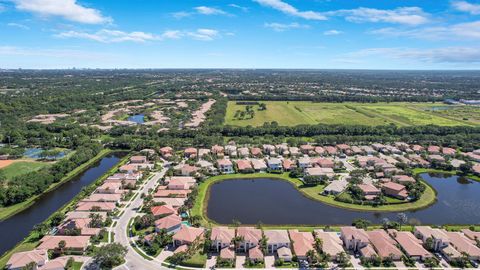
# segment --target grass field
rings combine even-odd
[[[38,170],[52,163],[43,162],[29,161],[19,161],[11,164],[4,168],[0,169],[0,173],[3,173],[7,180],[9,180],[17,176],[21,175]]]
[[[238,111],[246,111],[246,105],[237,105],[235,101],[229,101],[224,124],[238,126],[260,126],[264,124],[262,123],[276,121],[279,125],[286,126],[293,126],[303,124],[328,124],[365,125],[372,126],[392,124],[400,126],[426,125],[431,124],[443,126],[470,125],[480,125],[480,108],[468,106],[458,106],[446,105],[442,103],[327,103],[318,103],[303,101],[261,101],[266,104],[267,109],[262,111],[258,110],[258,105],[254,105],[255,114],[252,119],[249,115],[242,120],[235,116]]]

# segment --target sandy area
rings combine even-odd
[[[44,124],[50,124],[54,122],[59,118],[61,118],[69,116],[68,114],[45,114],[41,115],[38,115],[27,121],[28,122],[36,122]]]
[[[206,115],[205,114],[209,111],[212,106],[216,101],[212,99],[209,99],[206,103],[202,104],[202,106],[196,111],[192,113],[192,120],[186,124],[184,125],[187,127],[197,127],[206,119]]]

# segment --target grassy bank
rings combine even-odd
[[[38,234],[33,230],[23,241],[18,244],[12,249],[2,255],[0,259],[0,269],[3,269],[11,256],[13,254],[17,252],[26,251],[34,249],[39,243],[40,238]],[[130,156],[128,155],[123,158],[114,166],[106,172],[95,181],[86,187],[86,190],[92,190],[103,183],[104,180],[110,175],[117,171],[119,167],[126,163]],[[82,199],[90,194],[90,192],[82,193],[77,194],[74,198],[59,209],[51,214],[44,222],[48,223],[54,214],[58,213],[66,213],[69,211],[73,210],[76,203]],[[79,171],[75,170],[78,174],[89,167],[85,167],[84,169]],[[102,157],[111,152],[113,152],[109,149]],[[91,162],[86,162],[91,165]],[[96,159],[97,157],[93,158]]]
[[[191,215],[197,215],[201,217],[201,221],[204,226],[208,226],[216,223],[207,217],[207,209],[210,187],[212,184],[231,179],[239,179],[243,178],[247,179],[256,178],[273,178],[289,182],[301,193],[308,198],[336,207],[359,211],[384,212],[389,212],[406,211],[424,208],[432,204],[436,201],[436,193],[434,189],[427,184],[425,184],[426,190],[420,199],[414,202],[398,204],[384,205],[375,207],[367,205],[362,205],[352,204],[335,201],[334,197],[321,195],[324,187],[320,185],[312,187],[305,187],[299,179],[292,178],[288,176],[288,173],[280,174],[257,173],[255,174],[240,174],[220,175],[208,179],[198,187],[198,196],[192,209],[191,210]]]
[[[8,218],[30,207],[38,198],[47,193],[57,188],[66,182],[70,181],[73,177],[85,170],[93,164],[101,159],[112,151],[110,149],[103,149],[98,155],[86,162],[81,165],[70,172],[58,182],[51,185],[42,193],[34,196],[30,198],[25,201],[11,206],[5,207],[0,207],[0,221]]]

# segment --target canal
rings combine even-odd
[[[0,221],[0,255],[9,250],[26,237],[35,225],[40,223],[47,219],[49,216],[68,202],[80,192],[83,187],[88,185],[96,180],[119,162],[125,153],[114,152],[106,156],[81,173],[76,176],[70,181],[63,184],[54,190],[42,196],[29,208],[3,221]]]
[[[313,225],[317,224],[340,225],[350,225],[354,219],[359,218],[367,219],[375,223],[381,223],[384,218],[395,221],[397,213],[384,213],[348,210],[331,206],[305,197],[288,182],[265,178],[267,179],[243,179],[229,180],[217,183],[211,186],[210,195],[207,208],[207,214],[209,218],[219,223],[226,224],[231,223],[235,219],[244,224],[255,224],[259,222],[275,225],[286,224],[300,224]],[[438,192],[436,203],[424,209],[405,212],[411,222],[425,224],[480,224],[480,183],[456,176],[421,174],[422,178],[432,186]]]

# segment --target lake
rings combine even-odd
[[[241,179],[229,180],[217,183],[211,186],[210,195],[207,208],[207,214],[209,218],[219,223],[226,224],[231,223],[235,219],[244,224],[255,224],[260,221],[265,224],[279,225],[284,224],[302,224],[313,225],[317,224],[340,225],[350,225],[355,218],[363,218],[379,224],[383,218],[388,218],[392,221],[396,219],[396,212],[384,213],[348,210],[331,206],[305,197],[288,182],[265,178],[261,179]],[[424,209],[405,212],[410,220],[414,219],[423,224],[480,224],[480,183],[456,176],[452,176],[421,174],[422,178],[434,187],[438,194],[436,203]]]
[[[27,236],[35,225],[44,221],[53,213],[77,195],[83,187],[88,185],[93,182],[117,164],[126,153],[115,152],[106,156],[81,173],[76,176],[70,181],[63,184],[54,190],[42,196],[29,208],[7,219],[0,222],[0,255],[12,248]]]
[[[145,118],[144,114],[136,114],[138,115],[133,115],[127,118],[129,119],[126,120],[133,122],[134,122],[138,124],[143,124],[145,119]]]

